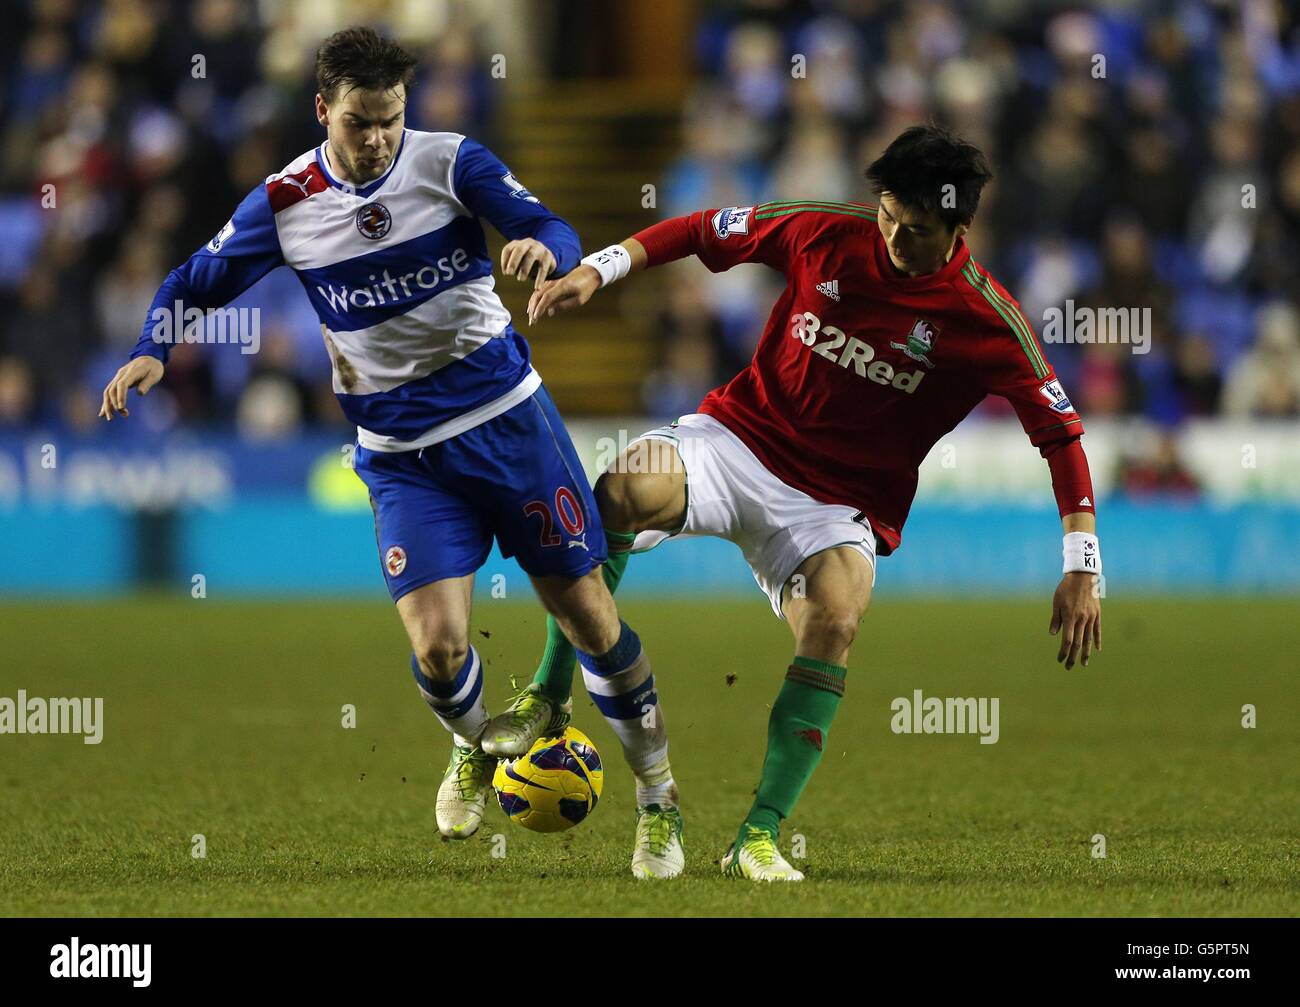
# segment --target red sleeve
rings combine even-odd
[[[967,294],[986,335],[980,346],[984,389],[1009,400],[1030,440],[1048,462],[1060,514],[1096,510],[1087,460],[1079,440],[1084,430],[1082,420],[1043,353],[1037,336],[1015,299],[987,273],[972,263],[964,277],[969,286]]]
[[[1015,300],[987,274],[977,271],[972,263],[969,274],[963,274],[969,285],[966,295],[982,337],[978,343],[980,380],[986,392],[1003,397],[1010,402],[1032,444],[1040,448],[1046,444],[1075,437],[1083,433],[1083,423],[1042,350],[1036,334]]]
[[[1016,321],[1017,332],[1005,326],[985,343],[988,355],[984,369],[984,384],[987,391],[1005,398],[1010,402],[1032,444],[1040,448],[1053,442],[1076,438],[1084,432],[1083,423],[1051,366],[1044,357],[1031,328]]]
[[[742,262],[760,262],[781,270],[793,258],[799,243],[799,214],[783,213],[769,206],[732,207],[703,210],[658,223],[632,236],[646,248],[649,266],[655,266],[694,254],[712,271],[720,272]]]
[[[693,215],[677,217],[657,223],[631,236],[642,245],[647,253],[648,267],[653,267],[691,255],[696,252],[692,221]]]
[[[1039,451],[1047,459],[1059,512],[1062,517],[1071,513],[1086,512],[1095,514],[1095,500],[1087,458],[1079,438],[1073,437],[1067,440],[1043,445]]]

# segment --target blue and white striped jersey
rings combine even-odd
[[[166,362],[169,345],[153,338],[157,310],[220,308],[280,264],[294,269],[317,313],[333,367],[333,386],[346,416],[358,426],[359,443],[372,450],[393,452],[419,448],[453,437],[513,407],[534,392],[542,379],[531,366],[529,349],[494,290],[493,269],[479,217],[484,218],[508,239],[534,237],[554,252],[559,276],[576,266],[581,254],[577,233],[562,219],[550,213],[489,150],[460,134],[407,130],[385,175],[360,188],[335,180],[327,166],[324,144],[304,154],[248,194],[221,232],[180,267],[171,271],[156,295],[133,357],[148,353]]]

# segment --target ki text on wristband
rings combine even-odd
[[[1102,570],[1098,538],[1094,534],[1083,532],[1069,532],[1064,535],[1063,544],[1064,573],[1079,572],[1100,574]]]
[[[611,245],[582,259],[581,264],[593,267],[600,275],[602,288],[628,275],[631,264],[631,256],[627,249],[620,245]]]

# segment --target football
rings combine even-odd
[[[603,769],[597,749],[587,736],[573,727],[567,727],[561,735],[539,738],[523,756],[513,760],[503,760],[498,763],[493,782],[500,806],[510,820],[532,831],[547,833],[565,830],[584,820],[596,806],[603,786]]]

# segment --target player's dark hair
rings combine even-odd
[[[981,191],[993,176],[981,150],[944,128],[933,124],[911,126],[893,140],[879,158],[868,167],[865,174],[875,193],[886,192],[910,209],[936,214],[950,230],[960,223],[969,225],[978,207]]]
[[[338,88],[344,84],[364,90],[395,88],[400,82],[410,88],[417,59],[396,43],[382,37],[371,28],[364,26],[354,26],[336,32],[325,40],[317,51],[316,68],[318,91],[327,102],[332,101]]]

